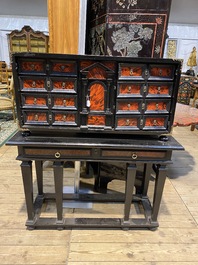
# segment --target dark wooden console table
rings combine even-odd
[[[183,150],[183,147],[171,136],[164,140],[163,138],[141,136],[137,137],[127,136],[114,137],[106,135],[101,138],[94,134],[90,135],[84,134],[62,136],[50,135],[28,135],[22,136],[22,132],[17,132],[6,144],[18,147],[18,154],[17,159],[21,161],[21,169],[25,194],[28,218],[26,224],[29,229],[40,228],[54,228],[61,229],[75,227],[84,227],[121,228],[125,229],[134,228],[144,228],[155,229],[158,225],[157,219],[165,181],[166,177],[166,165],[171,163],[172,150]],[[121,198],[107,194],[63,194],[63,165],[64,161],[109,162],[126,162],[126,187],[125,194]],[[124,204],[124,209],[123,218],[63,218],[63,201],[69,199],[87,201],[115,202],[122,201]],[[53,161],[55,193],[43,193],[43,172],[42,165],[45,160]],[[54,200],[56,204],[57,218],[44,218],[40,217],[42,204],[48,200]],[[134,187],[137,169],[137,165],[141,163],[144,165],[143,179],[142,184],[141,194],[134,194]],[[145,218],[136,219],[134,220],[130,213],[130,207],[133,202],[137,202],[142,204],[144,211]],[[153,200],[151,203],[147,194],[151,170],[156,172]],[[34,201],[33,196],[32,161],[35,161],[37,177],[38,193]]]

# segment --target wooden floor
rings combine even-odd
[[[173,136],[185,147],[185,151],[178,151],[173,153],[173,164],[169,166],[167,178],[158,220],[160,226],[156,231],[142,230],[133,230],[127,231],[108,229],[110,230],[97,230],[93,229],[87,230],[78,229],[58,231],[50,230],[38,230],[28,231],[25,226],[26,216],[26,211],[20,169],[20,162],[15,160],[17,152],[15,147],[10,147],[4,146],[0,148],[0,259],[0,264],[7,264],[11,265],[22,264],[35,264],[39,265],[50,264],[60,265],[64,264],[73,265],[100,265],[132,264],[149,265],[189,265],[198,264],[198,130],[190,131],[189,127],[178,127],[173,129]],[[84,212],[89,216],[98,216],[106,211],[106,215],[111,216],[116,216],[122,213],[122,205],[107,205],[96,205],[91,209],[81,209],[76,211],[72,209],[65,209],[65,214],[71,215],[75,214],[80,215]],[[119,189],[124,187],[124,182],[116,180],[111,183],[109,187],[113,189]],[[50,169],[45,168],[46,186],[50,187]],[[48,205],[45,210],[45,215],[50,215],[53,211],[53,205]]]

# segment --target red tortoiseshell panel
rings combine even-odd
[[[166,111],[167,109],[167,103],[165,102],[148,102],[147,106],[147,110],[150,111]]]
[[[62,63],[54,63],[53,66],[53,72],[68,73],[74,73],[75,71],[75,64],[73,63],[64,63],[60,62]]]
[[[74,90],[75,86],[75,83],[72,81],[53,81],[53,88],[56,89],[63,89]]]
[[[125,77],[141,77],[142,75],[142,67],[140,66],[121,66],[120,76]]]
[[[27,113],[27,116],[26,117],[28,122],[32,121],[41,122],[46,122],[47,120],[47,114],[45,113]]]
[[[104,111],[104,88],[100,83],[97,83],[93,84],[90,88],[90,110],[93,111]]]
[[[105,124],[105,116],[101,116],[89,115],[88,118],[88,125],[97,125],[95,126],[99,125],[102,126],[100,125],[104,126]]]
[[[93,64],[95,63],[92,61],[81,61],[80,64],[80,68],[81,70],[88,67]]]
[[[169,67],[151,67],[150,71],[150,75],[154,77],[161,77],[168,78],[172,78],[172,69]]]
[[[26,71],[30,72],[34,71],[35,72],[44,72],[44,66],[42,62],[30,61],[26,62],[22,62],[21,64],[21,67],[22,71]]]
[[[87,78],[90,79],[106,79],[107,75],[107,74],[103,68],[99,67],[95,67],[91,69],[90,69],[87,75]]]
[[[23,88],[26,89],[45,89],[45,81],[43,80],[37,80],[25,79],[23,82]]]
[[[118,110],[125,111],[138,111],[138,103],[136,102],[119,102],[118,105]]]
[[[54,101],[54,106],[69,107],[69,106],[71,107],[75,106],[75,103],[74,98],[64,98],[60,97],[62,98],[55,98]]]
[[[137,118],[118,118],[118,120],[117,124],[119,127],[123,127],[127,126],[132,127],[137,127]]]
[[[123,94],[140,94],[141,85],[139,84],[121,84],[120,87],[120,93]]]
[[[104,65],[108,68],[114,71],[115,71],[115,63],[111,62],[103,62]]]
[[[56,113],[55,116],[55,121],[58,122],[75,122],[75,115],[73,114],[62,114]]]
[[[149,85],[148,94],[156,94],[169,95],[169,86],[167,85]]]
[[[25,99],[25,104],[28,105],[42,106],[46,106],[46,100],[45,98],[41,98],[30,96],[26,96]]]
[[[165,125],[165,119],[162,117],[158,118],[160,117],[154,118],[149,117],[147,118],[146,119],[145,126],[150,127],[154,127],[152,126],[156,127],[154,126],[158,127],[162,126],[163,128]]]

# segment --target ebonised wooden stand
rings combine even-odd
[[[53,228],[60,229],[76,227],[93,228],[120,228],[124,229],[137,228],[144,228],[155,229],[158,225],[157,219],[166,176],[166,165],[171,163],[172,150],[183,150],[183,147],[171,136],[164,140],[163,138],[139,136],[140,137],[123,136],[112,138],[112,136],[105,135],[102,139],[98,135],[78,134],[64,136],[33,134],[23,136],[21,132],[17,132],[7,143],[7,145],[13,145],[18,147],[18,154],[17,159],[21,161],[21,169],[23,181],[28,218],[26,223],[27,229],[42,228],[48,229]],[[122,196],[106,194],[63,194],[63,167],[64,161],[108,162],[126,162],[126,187],[125,192]],[[123,218],[63,218],[63,201],[69,199],[83,201],[117,202],[124,201],[124,209]],[[55,193],[43,193],[43,161],[53,161]],[[42,203],[48,200],[55,200],[57,213],[57,218],[40,218]],[[137,167],[140,163],[144,165],[143,179],[141,190],[141,194],[134,194],[134,189]],[[131,216],[130,211],[131,203],[139,202],[143,206],[145,218],[135,219]],[[151,170],[154,170],[156,174],[153,198],[151,203],[147,193],[150,178]],[[34,201],[33,196],[32,162],[35,160],[38,189],[38,194]]]

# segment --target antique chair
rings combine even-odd
[[[5,88],[0,89],[0,111],[8,110],[12,110],[13,117],[14,121],[16,121],[15,106],[14,90],[14,86],[13,77],[11,77],[10,83],[8,85],[7,89]]]

